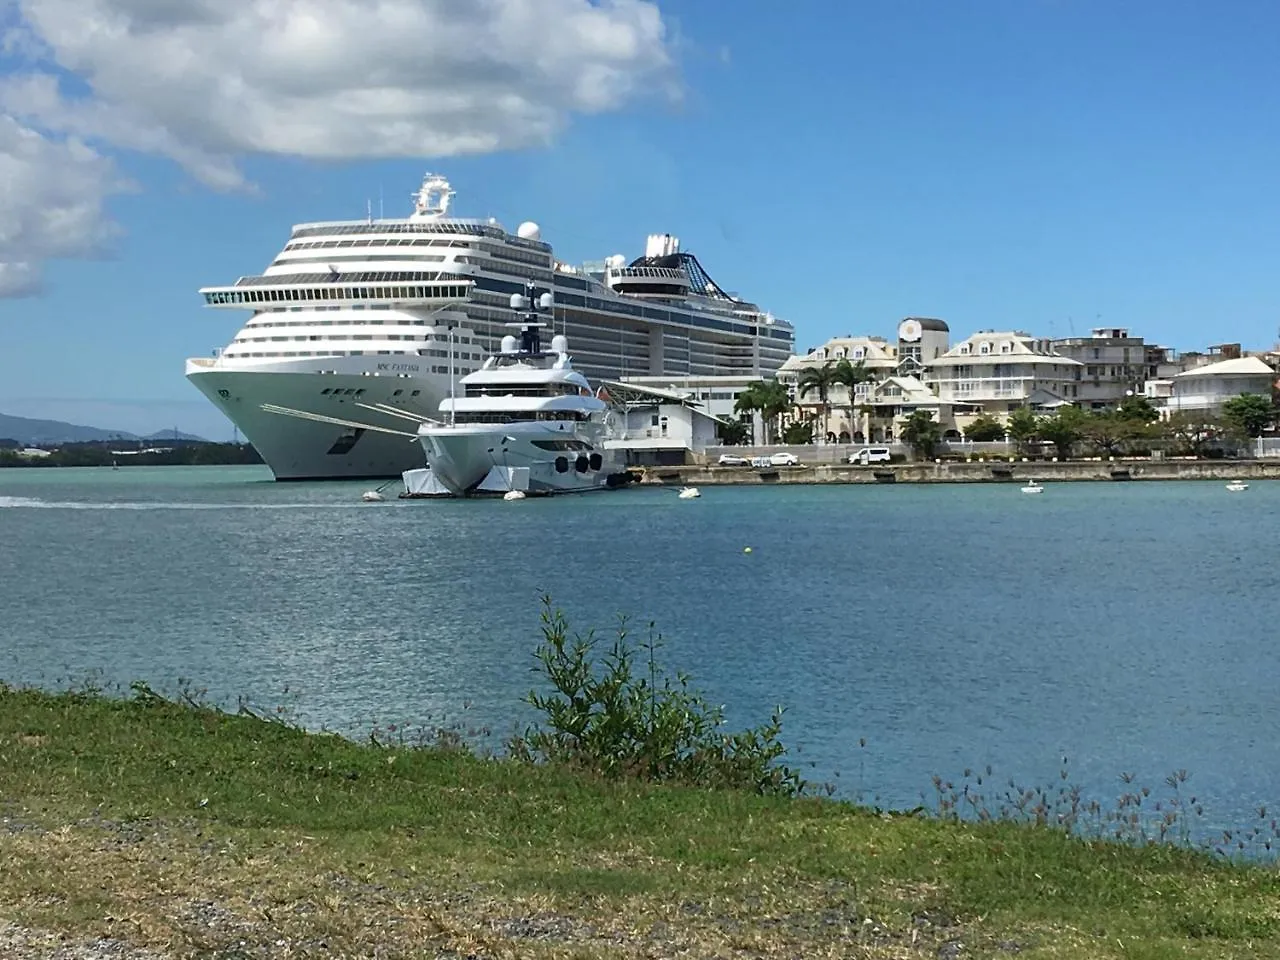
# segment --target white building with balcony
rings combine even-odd
[[[1162,413],[1191,412],[1213,414],[1220,412],[1225,401],[1244,394],[1258,394],[1269,398],[1277,374],[1265,362],[1253,356],[1225,360],[1184,371],[1171,379],[1170,393],[1163,403]]]
[[[847,387],[836,383],[827,392],[828,428],[837,442],[848,443],[858,431],[858,416],[853,411],[868,402],[871,386],[895,374],[899,363],[895,346],[881,337],[865,336],[835,337],[806,354],[789,357],[778,372],[778,380],[787,385],[797,406],[807,415],[819,416],[822,411],[822,399],[813,389],[801,397],[798,385],[802,370],[838,364],[841,360],[864,368],[871,379],[858,385],[851,403]]]
[[[1034,338],[1023,332],[982,331],[971,336],[925,366],[928,383],[943,404],[971,407],[992,416],[1003,417],[1018,407],[1026,406],[1039,411],[1050,411],[1073,402],[1078,395],[1077,375],[1082,366],[1081,362],[1055,353],[1050,340]]]

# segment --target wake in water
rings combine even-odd
[[[368,508],[366,504],[339,502],[323,503],[211,503],[157,502],[108,502],[48,501],[37,498],[9,496],[0,496],[0,508],[68,509],[73,510],[248,510]]]

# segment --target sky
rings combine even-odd
[[[248,315],[204,307],[197,289],[262,271],[299,221],[405,215],[425,171],[450,177],[457,215],[538,221],[560,260],[640,255],[648,233],[674,232],[719,283],[795,324],[800,353],[838,334],[892,335],[907,315],[945,318],[955,339],[992,327],[1060,337],[1112,325],[1184,351],[1226,341],[1270,348],[1280,336],[1276,262],[1280,249],[1280,6],[1269,0],[969,0],[733,0],[128,0],[0,0],[0,411],[142,432],[172,427],[227,440],[232,428],[183,378],[183,360],[225,346]]]

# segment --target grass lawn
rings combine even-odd
[[[564,771],[440,750],[366,746],[277,724],[153,699],[130,700],[0,689],[0,938],[62,936],[73,946],[106,937],[162,957],[675,957],[1060,958],[1064,960],[1280,957],[1280,876],[1273,868],[1240,866],[1169,846],[1142,849],[1072,840],[1053,830],[1010,824],[967,825],[867,811],[825,799],[793,800],[600,780]]]

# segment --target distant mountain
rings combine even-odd
[[[56,420],[33,419],[0,414],[0,439],[11,439],[23,444],[49,444],[117,440],[148,440],[161,441],[178,439],[192,441],[203,441],[200,437],[171,430],[161,431],[142,437],[127,431],[114,430],[78,425]]]
[[[144,436],[140,439],[147,440],[163,441],[167,440],[171,441],[176,440],[200,442],[209,442],[205,438],[195,435],[171,429],[158,431]]]

